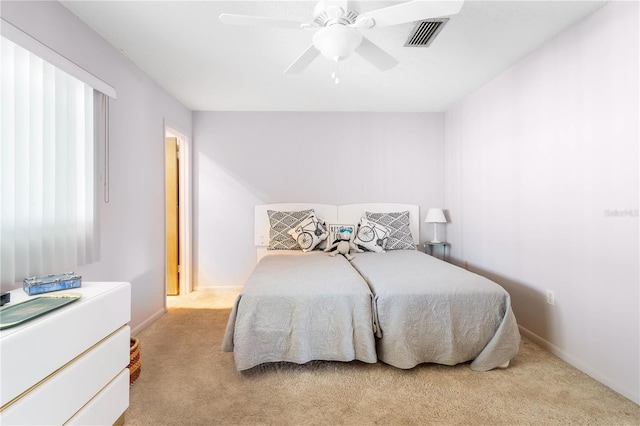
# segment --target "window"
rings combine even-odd
[[[0,76],[0,283],[3,289],[15,288],[25,277],[72,271],[77,266],[92,262],[95,256],[96,240],[94,110],[94,89],[88,85],[2,36],[1,41]]]

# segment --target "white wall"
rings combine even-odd
[[[446,113],[446,205],[450,210],[452,222],[447,229],[456,262],[469,261],[470,268],[497,280],[511,293],[517,318],[529,335],[574,365],[636,402],[640,403],[639,228],[638,223],[639,179],[639,2],[613,2],[569,30]],[[547,288],[555,292],[556,306],[545,304]],[[611,216],[617,210],[623,216]]]
[[[191,128],[191,112],[152,81],[120,53],[57,2],[3,2],[1,12],[3,18],[111,85],[117,90],[117,99],[112,101],[110,111],[111,161],[110,204],[100,203],[101,261],[77,270],[85,281],[127,281],[132,283],[132,325],[134,329],[164,311],[165,256],[164,251],[164,119],[190,133]]]
[[[201,286],[241,286],[254,264],[253,205],[282,201],[310,201],[334,204],[375,201],[392,201],[420,204],[422,218],[430,206],[448,207],[452,222],[446,227],[456,260],[497,280],[511,292],[519,323],[553,351],[627,397],[639,403],[638,180],[638,3],[610,4],[444,114],[327,113],[193,113],[196,282]],[[164,309],[163,119],[187,132],[191,130],[191,113],[57,2],[2,2],[1,16],[115,87],[119,98],[111,106],[111,203],[100,205],[102,261],[79,270],[85,280],[121,280],[133,283],[133,327],[141,326]],[[556,292],[556,307],[544,304],[546,288]],[[421,242],[431,236],[431,228],[422,227]],[[611,217],[606,213],[617,210],[632,216]]]
[[[364,202],[397,202],[421,205],[421,221],[429,207],[440,206],[444,200],[444,167],[442,161],[444,154],[443,113],[393,113],[193,112],[194,157],[195,231],[196,282],[198,287],[242,286],[255,264],[255,248],[253,244],[254,205],[278,202],[313,202],[331,204],[344,204]],[[432,235],[430,228],[421,230],[421,241]]]

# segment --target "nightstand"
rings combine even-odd
[[[434,256],[435,253],[437,256],[437,248],[441,248],[442,250],[442,255],[441,260],[447,261],[446,260],[446,252],[448,243],[446,242],[434,242],[428,241],[424,243],[425,253]]]

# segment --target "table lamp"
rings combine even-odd
[[[438,243],[437,234],[437,223],[446,223],[447,221],[444,214],[443,210],[440,208],[432,208],[428,210],[428,212],[425,221],[427,223],[433,223],[434,229],[434,235],[432,243]]]

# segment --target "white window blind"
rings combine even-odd
[[[0,285],[3,289],[16,287],[25,277],[72,271],[75,267],[94,261],[95,203],[94,120],[94,89],[57,68],[2,36],[0,66],[0,138]]]

